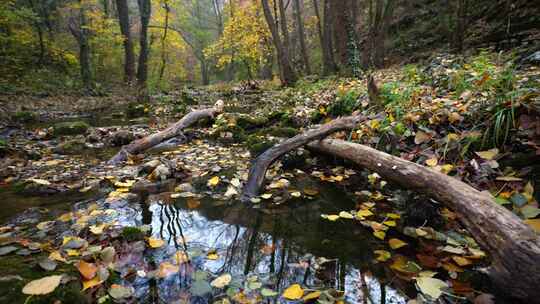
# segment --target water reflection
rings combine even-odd
[[[372,262],[367,258],[369,250],[369,238],[362,234],[355,234],[354,227],[320,221],[320,209],[327,208],[320,202],[310,202],[310,208],[299,207],[276,215],[265,214],[257,210],[243,207],[240,203],[229,206],[216,206],[212,200],[204,200],[198,209],[190,210],[184,202],[171,203],[158,197],[152,197],[147,201],[146,220],[151,226],[151,237],[165,240],[167,245],[158,249],[147,249],[138,253],[132,248],[128,259],[134,269],[142,269],[149,272],[157,268],[157,279],[148,279],[139,271],[133,283],[140,300],[158,303],[211,303],[224,296],[225,291],[209,288],[208,282],[222,273],[230,273],[233,278],[230,286],[240,288],[247,294],[246,281],[253,281],[253,275],[264,287],[281,292],[291,284],[299,283],[310,289],[334,289],[344,291],[346,303],[406,303],[405,297],[390,285],[379,283],[390,280],[383,277],[379,280],[372,273]],[[143,217],[141,208],[137,208],[138,215],[129,214],[123,218],[133,224],[139,224]],[[268,303],[286,303],[276,297],[263,299]],[[183,258],[191,262],[182,263]]]

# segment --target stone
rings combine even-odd
[[[55,124],[53,128],[54,130],[54,135],[58,136],[65,135],[73,135],[84,134],[89,128],[90,127],[86,122],[82,121],[75,121],[71,122],[64,122]]]

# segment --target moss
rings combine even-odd
[[[145,236],[144,232],[139,229],[140,228],[134,227],[124,227],[124,228],[121,233],[121,237],[125,240],[129,242],[138,241],[143,240]]]
[[[6,140],[2,139],[0,139],[0,156],[4,155],[8,150],[8,145]]]
[[[13,120],[18,122],[25,123],[32,122],[36,120],[37,118],[35,114],[31,112],[27,111],[17,111],[13,116]]]
[[[292,137],[298,134],[298,133],[297,129],[290,127],[273,127],[269,129],[268,130],[268,134],[273,136],[280,137],[288,137],[286,138]]]
[[[248,136],[248,137],[246,141],[247,147],[252,155],[253,156],[255,157],[259,155],[277,143],[275,141],[267,140],[264,136],[252,135]]]
[[[246,138],[246,135],[244,129],[240,128],[241,127],[234,125],[236,126],[222,126],[217,128],[213,133],[212,139],[213,138],[224,143],[238,143],[245,142]],[[226,136],[224,135],[228,133],[232,134],[232,136]]]
[[[147,114],[147,105],[142,103],[129,103],[127,107],[125,113],[128,118],[136,118],[144,116]]]
[[[88,129],[90,127],[86,122],[82,121],[76,121],[72,122],[64,122],[55,124],[53,128],[54,128],[54,133],[56,136],[65,135],[73,135],[84,134]]]
[[[268,119],[264,117],[254,117],[247,115],[242,115],[238,117],[236,122],[239,127],[245,130],[251,130],[262,127],[268,123]]]
[[[56,147],[54,150],[55,153],[71,155],[76,154],[80,154],[86,149],[84,141],[78,140],[71,140],[63,143]]]

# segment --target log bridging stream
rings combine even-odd
[[[540,280],[540,239],[534,231],[512,212],[497,204],[489,193],[481,192],[459,180],[431,169],[360,144],[334,139],[321,139],[334,132],[345,129],[352,129],[364,118],[360,116],[352,116],[335,120],[318,128],[307,131],[272,147],[258,157],[252,165],[242,197],[243,201],[247,201],[258,194],[269,166],[281,156],[292,150],[305,145],[312,150],[346,159],[377,173],[384,178],[400,185],[429,195],[454,211],[464,226],[482,248],[488,252],[492,259],[488,274],[495,284],[512,296],[533,303],[540,299],[540,289],[537,284]]]

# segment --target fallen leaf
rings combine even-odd
[[[429,167],[433,167],[437,166],[438,162],[437,158],[430,158],[432,159],[428,159],[425,161],[426,163]]]
[[[414,140],[415,144],[419,145],[420,144],[430,141],[432,137],[431,135],[425,132],[421,131],[417,131]]]
[[[391,257],[391,253],[385,250],[376,250],[373,252],[377,255],[375,259],[380,262],[384,262],[390,259]]]
[[[133,287],[127,287],[120,285],[116,284],[112,284],[109,290],[109,294],[112,298],[117,300],[131,297],[132,296],[134,292]]]
[[[220,178],[217,176],[216,176],[212,177],[212,178],[208,180],[207,184],[209,187],[213,187],[218,185],[220,181]]]
[[[77,267],[80,273],[85,279],[90,280],[95,277],[97,270],[97,269],[96,265],[92,263],[88,263],[82,260],[78,262]]]
[[[223,274],[212,281],[210,284],[213,287],[219,288],[223,288],[228,285],[231,281],[232,280],[232,276],[229,274]]]
[[[524,221],[527,225],[531,226],[533,230],[540,234],[540,219],[529,219]]]
[[[339,213],[339,217],[341,218],[348,219],[352,219],[355,217],[352,214],[346,211],[342,211]]]
[[[313,292],[312,292],[303,297],[302,300],[305,302],[307,302],[311,300],[317,299],[321,296],[321,292],[319,291],[315,291]]]
[[[418,277],[416,280],[416,284],[422,293],[429,296],[434,300],[438,299],[442,295],[443,289],[447,288],[449,287],[447,283],[438,279],[429,277]]]
[[[482,151],[475,152],[475,154],[485,160],[491,160],[495,158],[498,155],[499,151],[497,148],[493,148],[493,149]]]
[[[300,285],[298,284],[293,284],[289,286],[289,287],[285,289],[282,295],[285,299],[292,300],[298,300],[303,297],[304,291]]]
[[[407,243],[401,240],[396,238],[393,238],[388,241],[390,247],[395,250],[396,249],[403,247],[407,245]]]
[[[383,231],[377,231],[373,232],[373,235],[378,238],[382,240],[384,240],[386,233]]]
[[[23,293],[29,295],[43,295],[48,294],[54,291],[60,284],[63,275],[53,275],[51,276],[43,277],[43,278],[31,281],[24,286],[22,290]]]
[[[89,280],[83,280],[82,284],[83,286],[82,292],[83,291],[87,289],[92,288],[101,284],[102,282],[98,276],[95,276],[93,279]]]
[[[161,239],[155,238],[149,238],[148,241],[149,246],[152,248],[158,248],[162,247],[165,243],[165,241]]]
[[[468,259],[463,257],[457,256],[452,256],[452,258],[456,263],[457,264],[462,267],[465,266],[471,265],[473,263]]]
[[[264,289],[261,289],[261,295],[264,297],[272,297],[277,295],[278,293],[275,291],[271,289],[266,288],[262,288]]]
[[[361,209],[363,210],[359,210],[356,214],[356,216],[360,218],[367,217],[373,215],[373,214],[370,210],[366,209]]]

